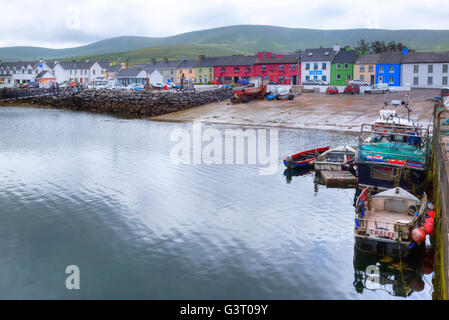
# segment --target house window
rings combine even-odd
[[[290,65],[291,72],[292,70],[293,72],[296,68],[296,65],[294,64]]]
[[[448,66],[449,65],[445,64],[443,66],[443,73],[448,73]]]
[[[314,70],[318,70],[318,63],[314,63]]]
[[[341,80],[341,75],[340,74],[336,74],[336,80]]]
[[[365,66],[360,66],[360,72],[365,72]]]
[[[373,72],[374,71],[374,67],[375,66],[371,65],[369,67],[369,72]]]
[[[225,73],[225,68],[221,68],[220,71],[221,73]]]
[[[239,73],[239,67],[235,67],[234,69],[234,73]]]
[[[246,71],[248,74],[251,70],[251,68],[249,67],[248,68],[247,66]]]
[[[433,65],[428,65],[428,72],[429,74],[433,73]]]
[[[192,73],[192,69],[189,69],[189,73],[191,74]]]
[[[281,74],[279,77],[279,83],[284,83],[284,78]]]
[[[414,77],[413,84],[415,86],[419,85],[419,77]]]
[[[384,66],[380,66],[379,68],[379,72],[382,73],[384,73]]]
[[[310,76],[306,76],[305,79],[306,80],[310,80]]]
[[[310,63],[306,63],[305,69],[308,70],[310,69]]]
[[[394,66],[390,66],[389,68],[389,72],[392,73],[394,73]]]
[[[211,69],[210,67],[209,72],[212,73],[212,68]]]
[[[323,81],[327,81],[327,77],[324,75],[323,74],[322,79]]]
[[[442,78],[442,85],[447,86],[448,84],[448,77],[446,76]]]
[[[428,86],[433,85],[433,77],[428,77],[427,85],[430,85]]]
[[[93,75],[97,74],[96,73],[96,70],[93,70]],[[86,71],[87,71],[87,70],[86,69]],[[86,75],[86,72],[85,73]]]
[[[364,75],[360,75],[360,81],[365,81]]]
[[[394,84],[394,77],[389,77],[389,84]]]
[[[261,69],[262,67],[262,72],[265,72],[266,70],[266,65],[262,65]]]
[[[326,63],[322,63],[322,70],[326,70],[327,68],[327,64]]]
[[[344,65],[344,69],[348,69],[349,68],[349,64],[345,63]]]
[[[336,66],[337,71],[338,70],[341,69],[341,64],[337,63]]]
[[[267,81],[269,81],[269,76],[264,76],[264,80]]]
[[[414,65],[414,72],[415,74],[419,73],[419,65]]]
[[[282,71],[284,70],[284,66],[283,65],[279,65],[279,70]]]

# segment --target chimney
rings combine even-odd
[[[333,47],[334,52],[337,53],[340,51],[340,47],[337,42]]]
[[[199,55],[199,60],[201,61],[205,59],[205,55]]]
[[[257,59],[259,60],[264,58],[264,52],[257,52]]]
[[[267,51],[269,52],[266,52],[266,58],[268,59],[272,59],[273,57],[273,53],[271,51]]]
[[[164,58],[164,62],[168,62],[168,57],[166,55]]]

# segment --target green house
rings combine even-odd
[[[331,79],[330,84],[337,86],[346,86],[349,81],[354,79],[354,65],[357,58],[357,54],[355,50],[353,50],[347,47],[338,52],[335,56],[331,66]]]

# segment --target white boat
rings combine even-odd
[[[351,164],[355,162],[357,151],[355,148],[346,145],[331,149],[321,154],[313,164],[316,171],[343,171],[346,169],[345,166],[349,165],[351,168]]]
[[[427,204],[427,197],[424,193],[423,199],[420,200],[408,192],[403,189],[398,187],[373,195],[369,194],[368,189],[363,190],[356,203],[356,209],[355,228],[354,232],[356,245],[360,250],[373,252],[395,256],[406,256],[415,245],[412,233],[413,229],[421,227],[426,214]]]

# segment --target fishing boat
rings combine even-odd
[[[398,117],[396,110],[381,110],[379,119],[372,124],[363,124],[359,133],[359,139],[357,163],[358,182],[359,186],[376,188],[380,190],[386,190],[396,187],[400,187],[411,192],[415,193],[424,189],[426,178],[426,173],[429,167],[430,159],[430,143],[429,130],[419,125],[410,119],[410,110],[407,103],[395,102],[395,106],[402,105],[406,107],[408,111],[408,118]]]
[[[313,161],[321,154],[329,150],[331,148],[329,147],[321,147],[323,148],[319,148],[303,151],[283,159],[284,165],[288,168],[298,168],[310,166]]]
[[[352,167],[355,162],[357,151],[355,148],[346,145],[331,149],[321,154],[313,163],[314,167],[316,171],[342,171],[347,170]]]
[[[432,232],[421,229],[428,223],[432,224],[431,228],[433,229],[433,217],[431,221],[427,220],[427,215],[430,209],[426,194],[420,200],[410,193],[403,189],[398,187],[373,195],[368,188],[364,189],[358,198],[356,204],[356,212],[354,233],[356,246],[359,250],[366,251],[382,255],[406,257],[413,248],[421,245],[426,240],[426,235]]]
[[[247,103],[251,101],[253,99],[261,97],[263,98],[267,90],[267,84],[262,83],[261,85],[257,86],[248,86],[238,87],[233,90],[234,95],[231,99],[231,103]]]

